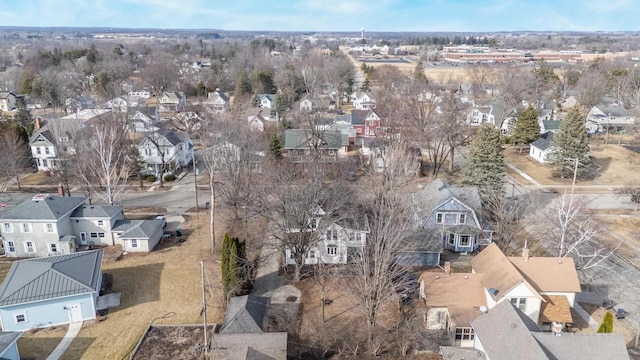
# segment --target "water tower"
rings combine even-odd
[[[362,40],[366,37],[364,35],[365,29],[363,26],[360,30],[361,34],[361,38]]]

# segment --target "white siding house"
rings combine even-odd
[[[147,173],[154,174],[156,177],[161,176],[163,161],[165,166],[164,173],[169,173],[176,169],[184,167],[191,162],[193,154],[193,144],[190,138],[186,132],[181,131],[160,129],[161,130],[149,134],[142,140],[138,147],[141,156],[147,167]]]
[[[539,162],[543,164],[546,163],[548,154],[550,153],[552,149],[551,144],[554,134],[553,132],[549,131],[540,136],[540,138],[530,144],[530,157]]]

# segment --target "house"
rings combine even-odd
[[[477,250],[481,246],[485,246],[490,244],[492,240],[493,230],[490,225],[481,214],[482,209],[477,187],[457,187],[446,184],[441,179],[436,179],[425,187],[412,194],[413,213],[415,228],[429,231],[431,236],[425,236],[425,241],[441,242],[447,250],[458,252],[469,252]]]
[[[275,108],[276,94],[257,94],[254,99],[256,106],[257,107],[265,109],[270,109]]]
[[[315,99],[307,95],[301,99],[299,106],[301,112],[312,112],[325,111],[330,109],[330,104],[329,100]]]
[[[370,92],[360,91],[356,91],[352,99],[352,104],[355,109],[360,110],[365,110],[374,109],[376,105],[376,100],[374,96]]]
[[[162,237],[164,221],[158,220],[125,220],[122,206],[96,205],[87,205],[85,197],[69,197],[39,194],[15,207],[0,213],[0,232],[7,257],[32,257],[74,253],[77,247],[97,245],[108,246],[119,244],[128,251],[151,251]]]
[[[212,344],[210,360],[287,360],[287,332],[274,332],[272,333],[215,334],[214,333]]]
[[[267,312],[270,300],[270,298],[250,295],[244,295],[246,296],[231,297],[228,302],[223,322],[218,333],[223,334],[256,333],[262,333],[265,325]]]
[[[467,348],[448,346],[444,346],[440,348],[444,359],[452,360],[475,359],[497,360],[508,359],[536,360],[559,359],[573,360],[605,358],[615,360],[628,360],[629,356],[623,335],[616,333],[575,334],[558,331],[554,333],[544,332],[519,309],[509,302],[503,302],[480,316],[471,323],[474,336],[472,346]]]
[[[186,97],[183,92],[171,91],[166,91],[165,93],[164,91],[157,102],[155,98],[149,98],[146,103],[150,106],[154,107],[158,106],[161,111],[183,111],[186,107]]]
[[[17,345],[17,341],[21,336],[23,332],[12,332],[4,331],[0,333],[0,359],[13,360],[20,360],[20,357]]]
[[[332,222],[327,225],[321,224],[324,221],[330,222],[323,209],[318,207],[314,221],[309,227],[304,224],[297,224],[295,219],[289,219],[288,232],[294,234],[303,231],[316,231],[321,228],[324,233],[320,237],[318,242],[311,247],[304,260],[304,264],[317,264],[319,260],[323,264],[345,264],[349,263],[354,259],[360,256],[364,248],[369,231],[368,219],[365,217],[356,221],[346,219],[335,222]],[[296,264],[291,249],[286,249],[285,252],[286,263],[290,265]]]
[[[335,124],[346,124],[350,126],[354,129],[358,137],[377,137],[381,131],[381,119],[375,110],[370,109],[368,110],[353,110],[348,114],[336,116]]]
[[[193,154],[193,144],[189,136],[186,132],[175,130],[160,129],[145,136],[138,147],[141,156],[147,167],[147,173],[153,174],[157,177],[163,175],[162,172],[170,172],[186,166],[191,162]],[[161,169],[164,162],[165,169]]]
[[[286,155],[294,159],[294,161],[304,161],[305,157],[321,158],[325,160],[337,160],[338,156],[346,155],[348,149],[349,141],[348,135],[344,134],[338,130],[329,130],[320,132],[304,129],[289,129],[285,131],[284,151]]]
[[[474,106],[471,110],[467,116],[467,123],[471,126],[478,126],[485,123],[489,123],[495,126],[496,125],[495,116],[492,112],[492,106]]]
[[[203,104],[209,107],[216,113],[222,113],[230,111],[230,100],[228,96],[223,92],[219,88],[214,91],[208,93],[207,100],[203,101]]]
[[[540,129],[540,133],[543,134],[548,131],[553,132],[555,132],[554,133],[558,131],[562,122],[561,120],[543,120],[541,123]]]
[[[157,108],[145,108],[141,109],[138,109],[132,114],[128,117],[128,122],[129,130],[135,132],[154,132],[160,130],[159,124],[160,120]]]
[[[561,106],[562,109],[569,109],[579,104],[579,101],[578,101],[576,96],[570,95],[572,96],[568,96],[565,100],[562,101]]]
[[[82,95],[83,96],[78,96],[74,98],[65,98],[65,109],[67,113],[74,113],[81,110],[93,109],[97,108],[95,102],[91,97]]]
[[[426,307],[425,316],[428,329],[435,330],[445,330],[453,336],[458,346],[470,346],[475,336],[469,323],[486,311],[490,311],[501,302],[508,302],[519,308],[533,323],[548,331],[555,325],[563,326],[573,323],[571,309],[574,305],[576,293],[581,291],[576,269],[572,258],[540,257],[530,257],[528,248],[523,249],[522,256],[510,257],[505,256],[496,244],[491,244],[471,260],[472,273],[451,273],[450,264],[445,263],[445,272],[424,272],[420,278],[420,295]]]
[[[111,230],[113,239],[113,244],[121,244],[123,251],[132,252],[149,252],[161,241],[163,234],[163,228],[165,221],[160,219],[148,220],[132,220],[118,219],[113,225]]]
[[[439,266],[440,262],[440,258],[443,251],[443,245],[439,238],[434,240],[429,238],[435,233],[424,230],[416,230],[409,235],[405,240],[408,245],[408,249],[397,256],[396,262],[400,265],[405,266],[416,266],[420,267],[435,266]]]
[[[0,91],[0,112],[8,112],[13,110],[16,109],[17,105],[17,101],[18,97],[13,93],[8,91]]]
[[[127,112],[128,107],[130,106],[129,102],[126,97],[120,96],[122,97],[117,97],[112,99],[108,101],[104,104],[104,108],[109,109],[120,112]]]
[[[588,131],[593,132],[597,132],[616,131],[635,126],[635,115],[618,103],[606,104],[606,103],[593,106],[586,117],[586,126]]]
[[[102,249],[82,252],[15,261],[12,265],[0,288],[0,321],[4,331],[24,331],[35,328],[55,326],[95,319],[97,302],[102,283],[101,263],[102,257]]]
[[[539,136],[540,138],[531,143],[530,146],[529,156],[535,160],[543,164],[546,164],[548,154],[550,153],[552,149],[551,144],[554,136],[554,132],[548,131]]]

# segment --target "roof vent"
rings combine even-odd
[[[490,295],[494,296],[499,292],[494,288],[489,288],[488,291]]]
[[[487,307],[483,305],[481,305],[480,307],[479,305],[479,309],[482,313],[486,313],[487,311]]]
[[[50,195],[48,194],[41,194],[43,193],[33,196],[32,201],[44,200],[50,197]]]

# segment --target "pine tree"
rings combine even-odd
[[[522,113],[518,115],[513,132],[513,136],[514,142],[520,146],[520,151],[522,151],[523,146],[531,143],[539,138],[540,134],[540,129],[537,112],[530,104]]]
[[[223,240],[221,252],[221,274],[223,285],[223,287],[225,294],[229,292],[229,284],[231,280],[232,275],[229,270],[230,256],[231,242],[232,244],[233,239],[226,234],[225,233]]]
[[[227,234],[225,234],[222,245],[221,264],[221,272],[223,287],[225,294],[234,295],[239,291],[238,286],[240,282],[247,278],[244,270],[247,263],[246,260],[246,246],[244,242],[240,242],[239,238],[235,237],[231,237]]]
[[[250,79],[247,75],[245,70],[241,70],[238,74],[236,80],[236,84],[235,88],[234,95],[237,98],[243,97],[252,93],[252,87]]]
[[[270,151],[273,156],[277,159],[281,159],[283,155],[282,152],[282,146],[279,137],[275,134],[274,133],[271,137],[270,142]]]
[[[426,84],[428,83],[428,80],[424,72],[424,67],[421,61],[419,61],[416,65],[414,69],[414,81]]]
[[[478,129],[475,139],[472,141],[467,158],[462,170],[461,181],[464,185],[476,186],[480,195],[482,200],[486,201],[494,196],[503,194],[504,190],[504,181],[505,167],[503,155],[503,150],[499,130],[493,126],[488,124],[483,124]]]
[[[597,333],[612,333],[613,331],[613,315],[611,312],[607,312],[604,317],[602,322],[597,331]]]
[[[589,164],[589,139],[586,132],[586,122],[585,117],[577,106],[569,110],[568,114],[562,122],[559,129],[555,134],[551,142],[551,149],[547,159],[547,165],[551,167],[564,178],[567,174],[571,174],[574,170],[575,162],[578,161],[578,175],[583,174]]]

